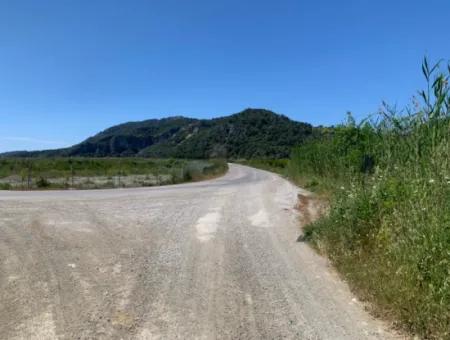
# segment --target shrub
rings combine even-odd
[[[47,188],[51,185],[50,184],[45,178],[41,177],[36,181],[36,186],[39,188]]]
[[[406,328],[423,337],[441,339],[450,337],[450,113],[449,77],[450,65],[443,71],[438,63],[431,68],[425,59],[423,66],[423,72],[428,83],[428,90],[420,92],[421,103],[417,98],[413,106],[406,109],[406,113],[400,113],[385,104],[376,119],[368,119],[357,125],[350,118],[348,123],[332,129],[325,129],[310,142],[295,149],[288,166],[290,172],[295,176],[316,176],[331,183],[333,190],[329,214],[305,228],[305,235],[318,249],[327,254],[360,295],[376,304],[378,309],[398,319]]]
[[[11,190],[11,185],[8,183],[0,183],[0,190]]]

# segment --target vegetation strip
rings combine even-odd
[[[372,117],[357,124],[350,115],[347,123],[333,128],[325,128],[307,143],[295,148],[289,161],[251,160],[247,164],[275,171],[329,197],[330,205],[328,214],[305,227],[305,237],[322,253],[327,255],[358,295],[373,305],[373,312],[397,321],[397,325],[421,337],[431,339],[450,339],[450,105],[449,82],[450,66],[436,65],[431,67],[425,59],[422,70],[429,85],[406,111],[398,112],[386,104],[377,117]]]
[[[169,159],[123,158],[32,158],[28,159],[20,158],[5,158],[0,160],[0,189],[9,190],[56,189],[91,189],[129,187],[150,186],[172,184],[207,179],[225,173],[227,169],[227,163],[223,160],[191,160]]]

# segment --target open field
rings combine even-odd
[[[203,160],[158,159],[136,158],[4,158],[0,162],[0,189],[17,190],[48,189],[91,189],[129,187],[150,186],[170,184],[206,179],[225,172],[227,167],[224,161],[215,160],[211,161]]]

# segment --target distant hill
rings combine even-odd
[[[267,110],[259,109],[247,109],[239,113],[224,117],[212,119],[193,119],[179,116],[161,119],[154,119],[137,122],[131,122],[113,126],[78,144],[68,148],[51,150],[28,152],[21,151],[2,154],[3,157],[64,157],[73,156],[96,157],[126,156],[196,158],[226,157],[231,158],[253,158],[262,157],[279,158],[288,157],[292,147],[301,143],[312,134],[313,128],[310,124],[293,121],[287,117]]]

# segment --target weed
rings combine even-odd
[[[317,183],[326,183],[332,193],[331,206],[328,214],[306,227],[305,238],[309,240],[321,251],[327,254],[356,291],[364,298],[374,303],[377,309],[399,320],[405,328],[423,337],[439,339],[450,338],[450,107],[449,82],[450,66],[443,69],[441,63],[430,67],[426,59],[423,64],[423,72],[428,84],[427,90],[421,91],[412,106],[401,112],[385,104],[377,116],[365,120],[358,125],[350,118],[347,123],[333,128],[324,128],[315,139],[295,149],[286,170],[292,178],[318,178]]]

